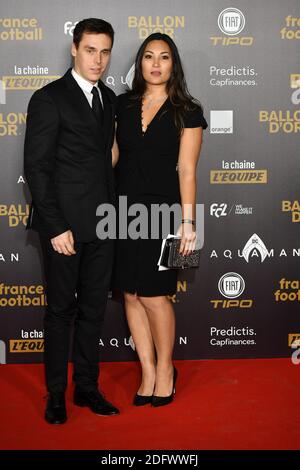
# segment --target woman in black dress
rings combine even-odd
[[[177,47],[169,36],[159,33],[154,33],[145,40],[137,53],[132,91],[119,96],[117,118],[117,139],[120,157],[116,169],[118,196],[127,196],[127,204],[143,203],[150,211],[152,204],[181,204],[182,212],[182,224],[178,227],[173,227],[182,237],[181,252],[187,256],[194,248],[196,240],[195,228],[196,168],[202,140],[202,129],[207,127],[201,107],[188,93]],[[134,398],[134,404],[138,406],[150,403],[154,406],[166,405],[173,400],[177,371],[172,364],[172,359],[175,331],[175,318],[172,304],[168,296],[176,293],[177,281],[177,270],[158,270],[157,264],[161,251],[162,235],[157,239],[117,239],[114,286],[124,292],[125,307],[128,323],[142,367],[142,382]]]

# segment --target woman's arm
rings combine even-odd
[[[114,140],[112,148],[112,165],[114,168],[119,159],[119,150],[118,145],[116,139],[116,131],[117,125],[116,123],[115,129],[115,133]]]
[[[195,221],[196,213],[196,170],[202,142],[202,127],[197,128],[185,128],[182,133],[180,141],[180,146],[178,164],[179,179],[182,213],[182,220]],[[181,224],[179,231],[178,231],[182,239],[180,248],[180,252],[185,255],[189,254],[195,247],[196,241],[196,235],[195,226],[190,222],[186,222]]]

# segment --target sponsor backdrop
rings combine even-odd
[[[63,1],[11,0],[2,4],[0,23],[0,143],[1,147],[0,206],[0,363],[42,362],[43,340],[43,315],[46,302],[37,234],[25,232],[30,197],[23,170],[23,149],[27,104],[34,90],[60,77],[71,64],[70,47],[74,25],[82,18],[96,16],[111,21],[116,32],[112,61],[104,80],[118,95],[130,85],[130,72],[137,49],[144,38],[154,31],[164,32],[174,38],[180,50],[190,91],[202,102],[209,127],[205,132],[198,172],[198,202],[204,204],[204,245],[201,252],[201,266],[196,272],[181,271],[176,295],[171,299],[175,306],[177,321],[177,331],[174,358],[180,359],[288,357],[293,353],[300,337],[299,307],[300,295],[300,197],[299,193],[300,77],[299,53],[300,31],[300,0],[184,0],[111,0]],[[103,337],[99,339],[99,355],[104,360],[136,360],[136,354],[126,323],[121,299],[110,298]]]

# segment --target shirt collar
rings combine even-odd
[[[72,75],[82,90],[85,92],[91,93],[94,86],[99,90],[98,84],[92,85],[94,84],[92,84],[77,73],[73,68],[71,72],[72,74]]]

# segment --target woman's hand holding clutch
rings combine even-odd
[[[197,238],[195,225],[194,224],[192,220],[186,220],[188,221],[183,221],[179,228],[176,235],[181,237],[181,243],[179,253],[185,256],[188,255],[194,250],[196,246],[196,242]]]

